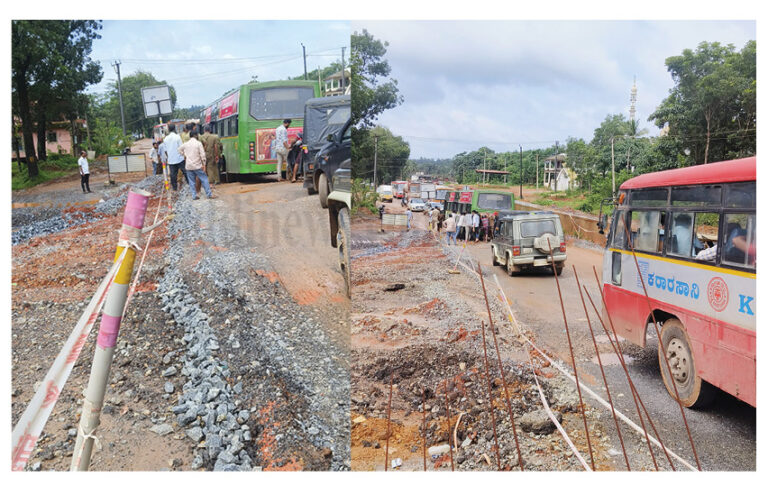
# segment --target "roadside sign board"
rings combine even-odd
[[[146,118],[151,117],[172,114],[172,105],[171,101],[170,90],[167,85],[161,85],[157,86],[154,86],[142,88],[141,92],[145,116]]]
[[[389,226],[403,226],[403,227],[407,226],[407,214],[383,214],[381,222],[382,226],[388,225]]]
[[[144,154],[130,154],[126,155],[108,156],[108,174],[136,172],[146,172],[146,159]]]

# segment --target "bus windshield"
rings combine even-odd
[[[307,100],[314,96],[314,92],[312,87],[273,87],[275,88],[252,89],[250,95],[250,107],[249,112],[252,117],[257,120],[276,120],[288,118],[302,118],[304,114],[304,106]]]
[[[511,195],[507,194],[485,193],[479,193],[477,201],[477,207],[481,209],[492,210],[509,210],[511,203]]]

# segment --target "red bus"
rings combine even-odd
[[[402,199],[406,192],[408,185],[408,181],[393,181],[391,182],[393,197]]]
[[[664,383],[671,395],[676,395],[670,379],[674,379],[682,403],[687,407],[703,407],[713,399],[717,387],[756,408],[756,157],[640,175],[621,184],[603,259],[603,284],[608,312],[619,335],[640,346],[646,346],[646,333],[653,321],[641,282],[645,282],[654,318],[661,326],[661,339],[665,345],[659,345],[659,362]],[[627,224],[640,269],[639,274],[627,241]],[[662,349],[665,349],[672,373],[669,377]]]

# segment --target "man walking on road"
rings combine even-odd
[[[285,165],[286,169],[286,180],[287,178],[287,159],[290,147],[287,130],[293,120],[290,119],[285,119],[281,125],[276,128],[275,135],[277,162],[277,177],[278,181],[283,180],[282,175],[282,170]]]
[[[202,143],[199,142],[197,132],[193,130],[190,134],[190,140],[183,144],[178,150],[186,159],[186,176],[190,189],[193,193],[193,200],[197,200],[198,198],[195,186],[195,180],[200,179],[208,199],[214,198],[205,172],[206,160],[206,155]]]
[[[449,246],[452,239],[455,246],[457,245],[456,234],[456,220],[452,212],[447,219],[443,223],[445,228],[446,236],[446,242]]]
[[[407,230],[410,230],[411,228],[411,223],[413,215],[411,209],[409,208],[408,207],[406,211],[407,225]]]
[[[158,142],[153,142],[153,147],[149,154],[150,159],[153,167],[152,172],[153,175],[158,174],[158,167],[160,164],[158,146]]]
[[[81,186],[84,194],[85,192],[91,193],[89,185],[89,167],[87,159],[87,151],[81,151],[81,156],[78,160],[79,172],[81,176]]]
[[[207,125],[204,130],[204,134],[200,138],[200,140],[203,145],[206,155],[207,164],[206,165],[206,173],[210,182],[214,185],[219,184],[220,180],[218,167],[219,161],[223,148],[222,144],[218,135],[212,133],[210,125]]]
[[[169,134],[164,138],[163,142],[167,156],[171,186],[174,191],[178,190],[177,178],[179,170],[181,170],[186,179],[186,171],[183,163],[184,159],[178,148],[182,147],[181,137],[175,132],[177,128],[173,125],[168,125]]]

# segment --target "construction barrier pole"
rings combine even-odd
[[[113,281],[105,303],[88,385],[85,392],[82,413],[70,469],[72,471],[88,470],[95,437],[93,434],[100,423],[100,414],[103,403],[121,320],[135,260],[135,250],[142,231],[150,193],[139,189],[133,189],[128,196],[117,248],[115,255],[116,260],[125,251],[124,260]]]

